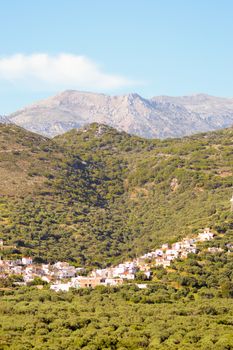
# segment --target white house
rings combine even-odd
[[[13,268],[12,266],[11,272],[13,272],[13,273],[18,275],[22,274],[22,266],[14,266]]]
[[[136,277],[135,276],[133,273],[125,272],[121,274],[120,274],[117,276],[115,277],[119,277],[123,279],[132,280]]]
[[[230,198],[231,207],[231,211],[233,211],[233,194],[231,200]]]
[[[45,275],[49,275],[50,273],[50,265],[48,264],[42,264],[41,268]]]
[[[46,282],[49,283],[51,282],[51,278],[48,276],[42,276],[41,279]]]
[[[123,279],[121,278],[106,278],[104,284],[104,285],[109,286],[116,286],[122,284],[123,284]]]
[[[209,228],[208,228],[204,229],[204,232],[198,234],[198,240],[201,241],[208,241],[213,239],[214,238],[214,234],[212,232],[211,233]]]
[[[29,283],[27,282],[32,282],[34,280],[35,276],[31,274],[24,274],[23,277],[24,282]]]
[[[162,250],[165,250],[169,248],[169,244],[167,243],[162,244],[162,248],[161,246]]]
[[[181,244],[183,243],[180,242],[176,242],[172,244],[172,249],[178,251],[181,249]]]
[[[147,288],[147,284],[136,284],[136,286],[140,289],[146,289]]]
[[[179,254],[177,250],[172,249],[168,249],[165,251],[165,255],[168,256],[173,256],[174,258],[178,257],[178,253]]]
[[[162,258],[157,258],[156,261],[155,265],[158,266],[163,266],[164,268],[170,266],[170,261],[166,259]]]
[[[73,288],[80,288],[80,284],[79,277],[74,277],[72,278],[71,279],[70,286]]]
[[[54,284],[50,286],[50,289],[55,291],[56,292],[63,291],[68,292],[70,287],[70,284],[68,283],[64,283],[66,284],[59,283],[61,284]]]
[[[25,265],[31,265],[33,260],[32,259],[31,257],[25,257],[27,256],[23,257],[22,258],[22,264]]]
[[[53,265],[56,271],[55,270],[55,274],[59,279],[68,278],[74,277],[76,273],[76,268],[73,266],[72,266],[65,262],[58,262]]]
[[[208,252],[213,253],[223,252],[224,250],[222,248],[218,247],[208,247]]]

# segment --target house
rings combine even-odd
[[[150,280],[152,273],[151,271],[145,271],[144,273],[148,280],[149,278]]]
[[[17,275],[21,275],[22,273],[22,268],[23,270],[22,266],[14,266],[11,270],[11,272]]]
[[[174,258],[177,258],[179,253],[178,252],[177,250],[171,249],[167,249],[165,252],[165,254],[167,257],[170,256]]]
[[[171,247],[172,247],[172,251],[173,250],[179,251],[181,248],[182,243],[180,242],[177,242],[173,243]]]
[[[24,272],[24,273],[30,275],[28,274],[33,274],[34,272],[34,266],[33,265],[29,265],[25,267]]]
[[[208,241],[213,239],[214,238],[214,234],[212,232],[211,233],[209,228],[205,228],[204,231],[204,232],[198,234],[198,240],[202,242],[204,241]]]
[[[35,277],[33,274],[24,274],[23,277],[24,282],[28,283],[33,281]]]
[[[99,285],[103,284],[104,281],[105,280],[99,277],[92,277],[80,276],[78,277],[77,277],[80,287],[81,288],[85,288],[90,287],[94,288]]]
[[[73,288],[80,288],[80,286],[79,277],[74,277],[72,278],[71,279],[70,286]]]
[[[51,281],[51,277],[47,276],[42,276],[41,279],[45,282],[50,283]]]
[[[123,279],[121,278],[106,278],[104,284],[106,286],[113,286],[122,285],[123,283]]]
[[[134,274],[127,271],[123,273],[118,275],[118,277],[122,278],[123,279],[132,280],[136,277],[135,276]]]
[[[116,277],[121,275],[125,273],[126,269],[126,267],[122,264],[119,265],[113,269],[113,277]]]
[[[55,291],[56,292],[62,291],[67,292],[69,291],[70,285],[69,283],[60,283],[58,284],[54,284],[50,286],[50,289]]]
[[[161,250],[165,250],[169,248],[169,244],[167,243],[164,244],[163,243],[161,248],[163,249]]]
[[[155,266],[163,266],[164,268],[170,266],[170,261],[162,257],[160,257],[156,259]]]
[[[22,264],[25,265],[31,265],[33,260],[32,259],[31,257],[25,257],[27,256],[23,257],[22,258]]]
[[[153,253],[153,257],[156,257],[164,255],[163,254],[163,250],[161,249],[156,249]]]
[[[222,248],[218,247],[208,247],[208,252],[213,253],[223,252],[224,250]]]
[[[50,265],[49,264],[42,264],[41,267],[42,270],[45,275],[51,274],[49,273],[51,272]]]
[[[90,275],[92,277],[99,277],[103,278],[112,277],[112,270],[110,269],[98,269],[93,271],[92,271]]]
[[[57,278],[62,279],[74,277],[76,273],[76,268],[73,266],[69,265],[69,263],[63,262],[58,262],[53,265],[54,270],[54,274]]]
[[[186,238],[182,240],[181,245],[181,249],[189,249],[194,243],[194,241],[195,240]]]

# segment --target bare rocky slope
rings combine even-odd
[[[9,119],[4,116],[1,116],[0,114],[0,123],[3,124],[8,124],[11,122],[8,120]]]
[[[62,134],[71,129],[80,127],[95,122],[105,124],[116,128],[121,131],[125,131],[132,134],[148,138],[156,138],[179,137],[199,132],[204,132],[228,127],[233,125],[233,99],[221,98],[202,94],[182,97],[175,97],[161,96],[150,99],[143,98],[137,94],[131,94],[120,96],[111,96],[103,94],[68,90],[53,97],[40,101],[12,114],[8,117],[10,121],[31,131],[50,137]]]

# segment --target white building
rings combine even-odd
[[[161,246],[162,250],[165,250],[169,248],[169,244],[167,243],[162,244],[162,248]]]
[[[208,252],[213,253],[223,252],[224,250],[222,248],[218,247],[208,247]]]
[[[72,266],[65,262],[58,262],[53,265],[53,266],[55,269],[54,273],[56,277],[60,279],[67,278],[71,278],[75,276],[76,272],[76,268],[73,266]]]
[[[135,275],[132,273],[125,272],[125,273],[120,274],[117,276],[115,276],[123,279],[132,280],[135,278]]]
[[[231,200],[230,198],[231,207],[231,211],[233,211],[233,194]]]
[[[177,250],[171,249],[167,249],[165,253],[167,257],[168,256],[173,256],[174,258],[178,257],[179,254]]]
[[[140,289],[147,289],[147,284],[136,284],[136,286]]]
[[[22,257],[22,264],[25,265],[31,265],[33,260],[32,259],[31,257]]]
[[[116,286],[122,284],[123,284],[123,279],[121,278],[106,278],[104,284],[104,285],[109,286]]]
[[[164,268],[170,266],[170,260],[169,260],[162,258],[157,258],[156,261],[155,266],[163,266]]]
[[[80,284],[79,277],[74,277],[72,278],[71,279],[70,286],[73,288],[80,288]]]
[[[18,275],[22,274],[22,266],[14,266],[11,270],[14,274]]]
[[[23,277],[24,282],[29,283],[27,282],[32,282],[34,280],[35,276],[31,274],[24,274]]]
[[[182,243],[180,242],[176,242],[172,244],[172,249],[178,251],[182,248],[181,247]]]
[[[204,231],[204,232],[198,234],[198,240],[202,242],[204,241],[208,241],[213,239],[214,238],[214,234],[212,232],[211,233],[209,228],[205,228]]]
[[[51,282],[51,278],[48,276],[42,276],[41,279],[45,282],[50,283]]]
[[[69,283],[65,283],[65,284],[60,283],[58,284],[54,284],[50,286],[50,289],[56,292],[63,291],[68,292],[70,287],[70,284]]]

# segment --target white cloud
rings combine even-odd
[[[133,82],[121,76],[104,73],[96,63],[84,56],[75,55],[64,53],[52,56],[42,53],[29,55],[19,54],[0,58],[0,83],[5,81],[21,88],[29,88],[33,90],[67,89],[83,89],[106,90],[112,90],[132,85]]]

